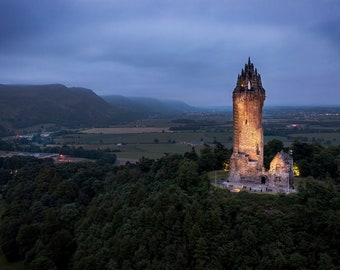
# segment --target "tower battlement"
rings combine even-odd
[[[265,91],[262,85],[261,77],[257,70],[251,62],[250,57],[248,59],[248,63],[247,65],[246,63],[244,68],[238,76],[236,86],[234,90],[234,94],[242,92],[257,92],[262,94],[265,95]]]

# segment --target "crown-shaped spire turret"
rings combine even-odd
[[[248,57],[248,62],[241,71],[241,74],[238,75],[236,86],[233,92],[252,91],[258,91],[265,92],[264,88],[263,90],[260,74],[259,74],[251,61],[250,57]]]

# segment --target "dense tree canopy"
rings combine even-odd
[[[157,160],[142,158],[139,163],[116,167],[109,163],[78,163],[56,164],[49,160],[19,157],[0,159],[1,184],[4,188],[2,206],[4,211],[0,223],[1,249],[9,261],[24,260],[28,269],[219,269],[340,269],[340,247],[338,241],[340,237],[340,187],[332,180],[315,181],[310,179],[303,181],[298,194],[284,195],[253,194],[244,192],[233,194],[210,185],[205,171],[216,168],[230,152],[220,145],[206,147],[198,155],[194,150],[184,155],[166,155]],[[301,162],[308,157],[308,164],[323,161],[327,166],[312,169],[321,173],[317,178],[324,179],[322,174],[332,177],[332,161],[339,152],[337,148],[320,149],[313,145],[311,150],[303,144],[297,142],[293,147],[297,162]],[[304,155],[302,151],[312,151],[312,157]]]
[[[340,175],[340,146],[331,146],[327,148],[318,143],[314,143],[310,144],[306,143],[302,143],[298,141],[294,141],[292,146],[294,161],[299,168],[301,176],[312,176],[319,179],[324,179],[328,177],[335,179]]]

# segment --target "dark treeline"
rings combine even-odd
[[[308,134],[312,133],[316,134],[315,136],[317,136],[317,134],[323,133],[330,133],[330,130],[326,129],[308,128],[303,128],[303,133],[301,128],[292,128],[290,129],[286,128],[282,128],[282,124],[280,127],[275,128],[271,127],[269,128],[265,127],[264,132],[265,136],[285,136],[289,138],[293,138],[292,137],[291,135],[295,134],[299,134],[304,133],[304,134],[308,133]],[[339,128],[335,128],[331,130],[332,133],[336,133],[340,132],[340,130]],[[334,122],[333,125],[334,127]]]
[[[298,141],[294,141],[292,147],[293,155],[300,172],[300,176],[313,176],[314,178],[323,179],[327,177],[334,179],[338,178],[340,175],[340,146],[330,146],[326,148],[319,143],[315,142],[310,144],[308,143],[302,143]]]
[[[303,143],[299,141],[294,141],[291,147],[284,148],[283,142],[279,140],[275,139],[267,143],[264,148],[264,164],[268,170],[270,162],[277,152],[283,149],[287,151],[291,150],[293,153],[294,162],[299,171],[300,176],[305,177],[311,176],[317,179],[321,179],[330,178],[336,180],[340,175],[340,146],[333,146],[325,147],[318,142],[310,143]]]
[[[116,163],[116,155],[109,149],[104,150],[94,149],[85,149],[81,146],[77,147],[65,145],[61,146],[41,147],[34,145],[30,144],[26,146],[19,146],[11,142],[5,141],[0,139],[0,150],[7,151],[22,151],[36,153],[42,152],[49,153],[57,153],[74,157],[90,159],[96,160],[102,163]]]
[[[297,194],[285,195],[252,194],[244,192],[233,194],[210,185],[206,172],[220,166],[230,155],[230,151],[217,143],[214,147],[206,146],[198,153],[193,150],[183,155],[166,155],[157,160],[142,158],[137,165],[130,164],[118,167],[111,164],[79,163],[55,164],[51,161],[20,157],[0,159],[0,177],[3,188],[3,213],[0,224],[1,246],[3,252],[9,261],[24,260],[28,269],[222,269],[340,269],[340,247],[338,241],[340,237],[340,186],[331,180],[317,181],[309,180],[302,184]],[[301,160],[306,157],[299,151],[306,146],[297,142],[302,148],[294,153],[302,155]]]
[[[173,122],[171,123],[181,124],[178,126],[174,126],[169,128],[169,130],[174,131],[178,131],[191,130],[195,131],[200,130],[205,130],[208,128],[215,128],[216,130],[221,129],[220,124],[214,120],[200,120],[198,121],[190,119],[176,119],[171,121]]]

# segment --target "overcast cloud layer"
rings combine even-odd
[[[227,1],[173,0],[169,1],[155,0],[116,1],[102,0],[29,0],[0,0],[0,83],[11,84],[35,84],[60,83],[70,86],[79,86],[90,88],[100,95],[118,94],[128,96],[141,96],[181,100],[193,105],[222,105],[231,106],[231,96],[237,77],[249,56],[261,75],[263,84],[267,94],[266,105],[277,105],[340,104],[340,0],[298,0],[277,1],[233,0]]]

